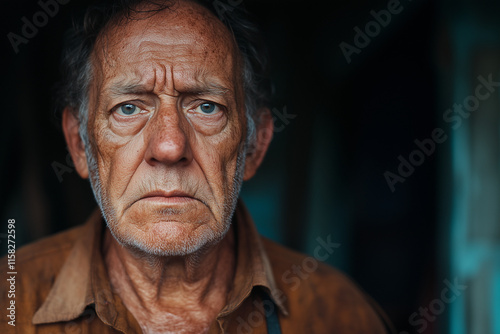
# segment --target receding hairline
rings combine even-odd
[[[234,35],[227,25],[223,23],[221,19],[201,2],[194,0],[159,0],[162,6],[158,3],[149,3],[148,0],[141,0],[129,8],[116,13],[113,18],[112,16],[97,35],[92,52],[93,54],[95,51],[97,46],[102,43],[104,38],[108,36],[115,29],[130,24],[131,21],[137,21],[148,20],[167,11],[171,11],[171,13],[175,15],[180,10],[179,6],[183,3],[192,5],[198,9],[197,13],[202,15],[210,23],[212,27],[218,26],[227,36],[231,42],[231,48],[241,57],[241,53]],[[157,8],[150,8],[154,6]]]
[[[153,6],[145,0],[144,0],[134,5],[130,10],[137,10],[138,18],[131,16],[126,12],[120,12],[110,19],[100,31],[97,36],[89,57],[90,66],[93,72],[91,83],[95,77],[95,69],[102,70],[102,63],[111,61],[106,55],[110,43],[121,43],[113,40],[113,30],[130,24],[134,21],[150,20],[155,16],[160,15],[166,11],[170,11],[173,15],[187,9],[179,7],[184,3],[192,5],[191,10],[188,8],[188,13],[195,9],[196,13],[209,20],[211,26],[224,31],[225,36],[223,39],[231,56],[234,68],[234,75],[239,76],[232,79],[240,81],[243,92],[245,95],[244,89],[243,66],[244,68],[243,56],[238,44],[232,31],[209,9],[195,0],[167,0],[162,2],[166,7],[158,7],[158,3],[153,11],[147,8]],[[196,28],[196,33],[204,36],[203,32]],[[184,29],[190,29],[187,23]],[[141,6],[147,6],[144,10]],[[181,21],[186,20],[184,16]],[[199,19],[198,16],[192,19]],[[215,35],[220,38],[219,34]]]

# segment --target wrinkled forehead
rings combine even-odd
[[[93,59],[93,64],[101,74],[104,80],[119,76],[140,76],[154,67],[164,67],[166,72],[175,73],[180,77],[184,76],[191,77],[197,80],[205,76],[219,77],[219,79],[228,81],[235,80],[240,72],[240,58],[238,48],[230,31],[216,16],[203,6],[194,2],[181,0],[173,2],[168,8],[156,11],[149,5],[141,5],[129,16],[116,19],[106,28],[98,39],[94,48]]]

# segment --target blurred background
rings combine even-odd
[[[428,0],[340,0],[336,2],[220,0],[231,5],[246,6],[260,25],[270,53],[275,94],[272,106],[276,129],[270,150],[258,174],[243,186],[242,195],[261,233],[289,247],[313,256],[320,239],[341,244],[325,261],[349,275],[382,306],[400,333],[500,333],[500,43],[500,1]],[[6,219],[16,218],[16,241],[19,246],[84,222],[95,204],[88,182],[80,179],[74,170],[52,109],[51,88],[58,77],[58,65],[63,31],[71,24],[71,16],[85,6],[85,0],[63,0],[53,15],[37,14],[44,9],[37,0],[2,1],[3,27],[2,73],[3,115],[0,127],[0,176],[1,254],[6,254]],[[36,32],[23,31],[26,20],[39,23]]]

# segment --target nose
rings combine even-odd
[[[151,120],[151,129],[147,138],[147,149],[145,153],[146,162],[152,166],[160,164],[174,165],[177,164],[188,164],[192,159],[192,153],[189,141],[188,132],[188,126],[187,121],[177,109],[176,105],[172,105],[164,106],[159,109],[157,114]]]

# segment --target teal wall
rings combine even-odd
[[[448,268],[449,278],[456,278],[467,287],[462,297],[450,304],[449,323],[449,333],[459,334],[472,333],[500,333],[500,149],[500,87],[497,87],[487,99],[481,100],[478,108],[455,129],[450,128],[449,161],[444,160],[441,168],[443,196],[441,204],[448,203],[442,218],[441,239],[446,247],[442,247],[443,252],[449,256],[441,259],[443,267]],[[491,2],[443,1],[441,9],[444,26],[448,34],[445,45],[440,45],[441,51],[445,48],[449,47],[449,56],[446,63],[441,65],[441,84],[449,89],[442,89],[442,104],[450,106],[454,103],[461,103],[467,97],[475,94],[475,89],[481,84],[477,76],[492,77],[495,82],[500,82],[500,24],[498,17],[500,6]]]

